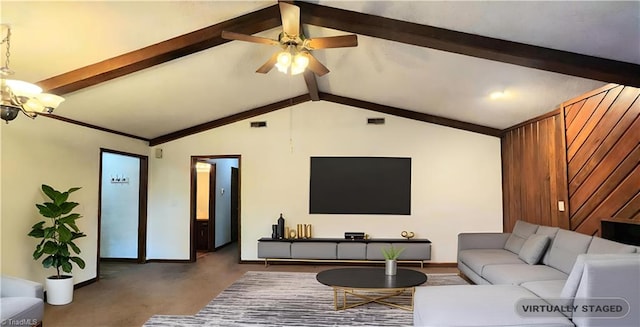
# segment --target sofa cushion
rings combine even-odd
[[[549,252],[548,265],[561,271],[567,274],[569,274],[579,254],[586,253],[588,247],[591,241],[592,237],[587,235],[561,229],[557,233]]]
[[[515,225],[513,230],[506,242],[504,249],[508,250],[516,254],[518,254],[524,243],[529,236],[535,233],[539,226],[524,221],[518,220]]]
[[[591,254],[600,254],[623,253],[635,253],[637,249],[633,246],[620,243],[600,238],[601,237],[593,237],[593,238],[588,248],[586,253]]]
[[[549,237],[545,235],[535,234],[529,236],[523,245],[518,255],[520,259],[531,265],[538,263],[544,254],[546,250],[549,243]]]
[[[545,235],[549,237],[550,241],[545,253],[542,258],[542,263],[546,265],[548,265],[548,256],[551,248],[551,244],[552,244],[559,229],[558,227],[540,226],[539,227],[536,232],[536,234]]]
[[[504,284],[519,285],[525,282],[533,281],[554,280],[566,280],[567,276],[566,274],[558,270],[548,266],[542,265],[510,264],[501,264],[499,265],[486,265],[483,270],[482,277],[493,284]]]
[[[535,295],[523,287],[508,285],[449,285],[447,286],[436,286],[416,287],[414,298],[414,326],[533,326],[574,326],[569,320],[560,314],[555,314],[551,317],[524,317],[514,310],[514,305],[521,299],[534,299]]]
[[[535,294],[539,297],[545,299],[557,299],[561,297],[561,293],[564,286],[566,282],[563,278],[558,280],[553,280],[537,281],[525,282],[519,285]]]
[[[0,308],[1,306],[0,314],[2,325],[4,326],[6,320],[11,319],[12,321],[21,323],[26,326],[31,325],[36,325],[38,321],[42,321],[44,313],[44,304],[42,299],[34,297],[4,297],[0,299]]]
[[[462,250],[459,254],[459,260],[462,262],[479,275],[481,275],[484,267],[489,264],[504,264],[508,263],[515,264],[526,264],[521,260],[519,259],[517,255],[509,251],[502,249],[475,249],[471,250]]]

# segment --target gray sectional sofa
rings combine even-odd
[[[414,326],[629,326],[640,327],[640,248],[553,227],[535,225],[518,220],[512,233],[463,233],[458,236],[458,267],[460,272],[478,285],[417,287],[415,293]]]
[[[0,282],[0,304],[1,326],[41,326],[44,314],[43,289],[42,284],[18,278],[2,275]]]

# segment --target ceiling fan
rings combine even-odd
[[[280,46],[283,50],[276,53],[255,72],[266,74],[274,67],[285,74],[289,73],[293,75],[302,73],[307,67],[318,76],[322,76],[328,73],[330,70],[317,60],[309,51],[313,50],[329,48],[352,47],[357,46],[357,35],[349,35],[329,37],[311,38],[306,38],[302,32],[300,26],[300,7],[287,3],[279,2],[283,30],[279,35],[278,40],[237,33],[228,31],[222,31],[221,36],[225,39]]]

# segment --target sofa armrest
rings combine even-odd
[[[581,308],[588,305],[617,305],[622,304],[625,310],[608,318],[603,316],[602,312],[586,311],[587,313],[573,317],[576,326],[640,326],[640,320],[640,278],[640,255],[636,254],[623,259],[618,257],[608,260],[585,260],[583,274],[576,295],[574,304]],[[624,316],[620,317],[625,311],[629,311]]]
[[[43,285],[39,283],[27,280],[9,276],[2,275],[0,283],[1,283],[1,297],[34,297],[42,299],[44,298],[43,293]]]
[[[511,233],[460,233],[458,236],[458,253],[462,250],[471,249],[500,249],[504,248],[504,246]]]

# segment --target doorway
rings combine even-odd
[[[98,276],[100,276],[100,261],[118,261],[142,263],[146,263],[146,237],[147,205],[148,157],[140,155],[105,149],[101,148],[99,191],[98,232]]]
[[[240,194],[239,182],[240,174],[240,156],[234,155],[213,155],[209,156],[191,156],[191,250],[190,260],[194,261],[206,251],[215,251],[239,240],[240,224],[239,202]]]

